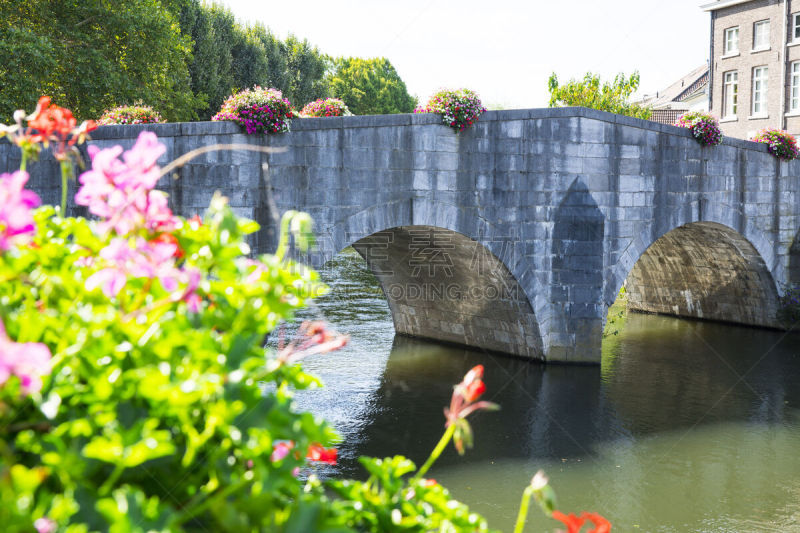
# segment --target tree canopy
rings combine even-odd
[[[390,62],[385,58],[362,59],[362,58],[337,58],[328,79],[331,95],[342,99],[351,111],[355,115],[374,114],[407,113],[413,112],[417,100],[407,92],[406,86]]]
[[[242,25],[227,7],[198,0],[99,0],[88,2],[76,0],[30,0],[26,2],[0,2],[0,77],[4,86],[0,92],[0,122],[9,122],[15,109],[33,110],[40,95],[49,94],[55,103],[70,108],[79,119],[98,118],[107,109],[120,105],[145,104],[160,112],[167,121],[208,120],[234,91],[260,86],[277,88],[298,108],[316,99],[339,95],[356,114],[412,112],[415,102],[387,59],[344,58],[334,61],[306,40],[290,35],[283,41],[262,24]]]
[[[187,120],[195,117],[196,99],[190,87],[190,79],[186,64],[191,57],[191,43],[183,37],[174,15],[159,0],[121,0],[114,2],[85,2],[77,0],[32,0],[25,2],[0,2],[0,77],[3,81],[3,90],[0,99],[0,116],[7,121],[16,108],[32,110],[40,94],[48,94],[59,104],[70,108],[79,118],[97,118],[107,108],[120,103],[130,103],[141,100],[156,107],[170,120]]]
[[[578,106],[591,108],[644,119],[651,118],[651,109],[629,101],[630,96],[639,88],[640,74],[636,71],[627,78],[622,72],[616,76],[613,82],[601,82],[599,75],[587,72],[582,81],[572,80],[563,85],[559,85],[556,73],[552,73],[548,81],[548,86],[550,93],[549,107]]]

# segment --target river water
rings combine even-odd
[[[365,477],[356,457],[404,454],[421,465],[444,431],[442,410],[449,402],[452,388],[475,363],[485,365],[486,398],[503,406],[499,412],[477,413],[471,417],[476,445],[461,458],[450,447],[429,474],[450,489],[451,494],[488,518],[492,527],[511,531],[522,491],[538,468],[547,471],[564,512],[597,511],[611,520],[617,532],[800,532],[800,335],[633,313],[611,325],[604,341],[602,366],[546,365],[396,336],[387,304],[376,280],[352,249],[340,254],[320,272],[332,290],[303,315],[327,319],[337,330],[351,335],[351,342],[344,350],[306,360],[304,367],[324,380],[325,388],[297,393],[298,406],[323,416],[332,423],[342,437],[339,465],[325,474]],[[535,521],[525,531],[551,531],[559,524],[532,511]]]

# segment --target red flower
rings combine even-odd
[[[611,530],[611,523],[606,519],[597,513],[583,512],[581,515],[581,517],[590,521],[596,526],[595,529],[590,530],[589,533],[609,533]]]
[[[587,533],[610,533],[611,529],[611,524],[607,519],[596,513],[582,512],[579,518],[573,513],[566,515],[559,511],[555,510],[551,515],[553,519],[560,521],[566,525],[567,529],[566,533],[579,533],[583,525],[588,520],[594,524],[595,528],[588,531]]]
[[[310,446],[308,451],[307,458],[313,461],[323,462],[328,464],[335,465],[337,461],[338,450],[335,448],[325,448],[320,445],[315,443]]]
[[[453,436],[456,449],[460,454],[464,454],[464,446],[471,447],[472,437],[472,432],[466,417],[475,411],[483,409],[499,409],[496,404],[486,401],[474,402],[485,392],[486,388],[482,380],[484,367],[478,364],[467,373],[461,383],[457,384],[454,389],[449,408],[445,408],[446,426],[456,426]]]
[[[151,242],[161,243],[166,244],[171,244],[175,246],[175,252],[173,253],[173,257],[178,258],[184,257],[184,253],[180,246],[177,238],[173,234],[167,233],[160,233],[158,236],[151,240]]]
[[[554,519],[563,522],[567,527],[567,533],[578,533],[586,520],[585,518],[576,516],[573,512],[568,515],[564,515],[561,511],[555,510],[551,516]]]
[[[472,402],[476,400],[485,392],[486,388],[485,383],[481,380],[476,380],[466,386],[462,392],[462,394],[467,402]]]

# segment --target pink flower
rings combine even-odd
[[[274,445],[272,453],[270,458],[271,462],[275,462],[283,460],[287,456],[294,445],[294,443],[290,441],[288,442],[280,442]]]
[[[52,520],[48,518],[38,518],[34,523],[34,527],[38,533],[54,533],[57,528],[57,524]]]
[[[181,279],[186,285],[183,293],[178,300],[185,302],[190,313],[198,313],[201,309],[202,298],[196,292],[202,277],[201,272],[197,269],[192,268],[182,271]]]
[[[102,150],[89,146],[89,153],[92,159],[92,169],[80,175],[81,188],[75,196],[76,204],[88,206],[90,212],[102,219],[101,225],[105,231],[112,229],[119,235],[123,236],[141,228],[153,231],[168,231],[176,228],[178,224],[167,204],[166,195],[162,192],[153,190],[160,176],[160,170],[156,163],[165,150],[164,146],[159,143],[155,134],[151,132],[142,132],[133,148],[123,154],[120,146]],[[118,159],[121,154],[123,160]]]
[[[107,266],[92,275],[86,280],[85,285],[88,290],[93,290],[97,287],[102,287],[103,293],[109,297],[116,296],[125,285],[128,278],[134,278],[159,279],[164,289],[170,292],[175,291],[185,276],[183,272],[175,266],[174,257],[177,248],[177,244],[154,241],[148,241],[140,237],[132,240],[117,237],[111,240],[109,244],[99,252],[100,257],[105,260]]]
[[[34,192],[23,189],[30,176],[24,171],[18,171],[11,174],[0,174],[0,251],[7,250],[16,244],[27,242],[31,234],[35,232],[35,227],[32,209],[41,203],[39,198]]]
[[[17,343],[8,338],[2,321],[0,321],[0,386],[4,384],[12,375],[16,375],[20,380],[23,392],[28,393],[41,391],[42,386],[41,376],[51,374],[51,354],[48,348],[42,343]]]

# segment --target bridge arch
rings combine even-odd
[[[524,290],[502,259],[482,243],[454,230],[430,225],[407,225],[381,230],[361,238],[352,244],[378,279],[388,302],[397,333],[535,359],[543,359],[542,340],[533,308]]]
[[[628,308],[641,311],[765,327],[780,327],[776,319],[778,292],[771,270],[754,243],[744,235],[725,224],[709,221],[696,221],[681,225],[656,238],[636,259],[627,276]]]

